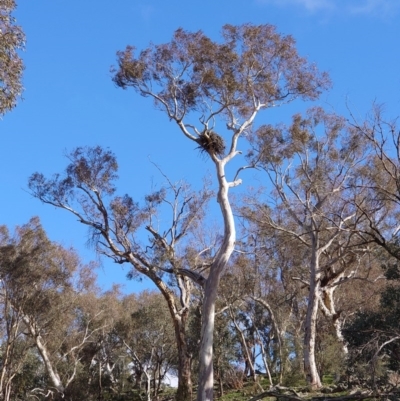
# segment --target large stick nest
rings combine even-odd
[[[197,139],[197,143],[199,144],[199,148],[202,152],[206,152],[211,155],[214,154],[220,156],[224,155],[225,149],[225,144],[224,140],[221,136],[216,133],[212,131],[205,130],[201,133]]]

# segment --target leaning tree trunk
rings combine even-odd
[[[232,321],[235,327],[236,331],[238,335],[239,341],[241,345],[242,351],[246,364],[245,374],[247,374],[247,367],[249,368],[251,377],[252,377],[255,382],[257,378],[257,376],[255,370],[251,353],[247,344],[245,336],[243,332],[238,325],[232,309],[231,304],[229,307],[229,311],[231,318]]]
[[[58,373],[50,360],[46,346],[43,344],[41,336],[37,335],[35,339],[36,345],[44,363],[47,372],[53,385],[62,396],[65,390]]]
[[[261,350],[261,356],[263,361],[264,367],[268,376],[271,388],[273,386],[273,382],[270,369],[268,363],[267,357],[267,353],[264,346],[262,337],[257,327],[256,328],[256,332],[258,337]],[[282,368],[280,368],[279,385],[281,382]],[[282,367],[282,359],[280,359],[280,364]]]
[[[304,368],[308,385],[313,390],[320,388],[321,384],[320,377],[317,368],[315,354],[316,329],[318,309],[318,293],[320,290],[320,286],[318,268],[318,253],[315,241],[314,239],[313,244],[310,271],[311,269],[309,296],[306,319],[304,342]]]
[[[200,343],[198,388],[197,397],[197,401],[213,401],[213,396],[214,375],[213,372],[213,339],[215,312],[215,306],[220,278],[227,264],[234,249],[236,235],[233,214],[228,197],[228,193],[229,187],[239,184],[226,182],[224,167],[228,160],[220,161],[214,159],[217,169],[217,174],[219,185],[219,190],[217,199],[221,209],[224,225],[224,234],[222,244],[210,268],[210,272],[204,286],[204,295],[202,309],[201,338]]]
[[[49,356],[47,347],[43,342],[40,334],[31,322],[28,316],[24,315],[23,318],[24,322],[27,324],[30,334],[34,340],[39,353],[41,357],[48,375],[52,384],[59,394],[64,395],[65,388],[55,367],[51,361]]]

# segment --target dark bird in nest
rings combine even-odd
[[[224,155],[225,149],[225,144],[224,140],[221,136],[216,133],[212,131],[205,130],[201,133],[197,139],[197,143],[199,144],[198,148],[203,152],[207,152],[209,154],[214,154],[220,156]]]

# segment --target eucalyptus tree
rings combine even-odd
[[[0,295],[7,300],[9,308],[20,315],[20,324],[24,333],[30,340],[30,345],[35,347],[47,373],[48,381],[38,388],[31,390],[37,394],[47,395],[52,394],[63,397],[76,376],[80,361],[79,351],[90,340],[92,333],[89,326],[90,321],[97,317],[84,314],[84,307],[80,302],[80,296],[77,292],[75,286],[81,265],[77,256],[72,250],[66,249],[48,239],[38,219],[34,218],[27,224],[17,228],[14,236],[7,235],[0,249],[0,274],[3,285],[7,290]]]
[[[20,26],[16,25],[16,21],[12,14],[16,6],[15,0],[0,0],[0,116],[14,108],[17,100],[20,96],[23,88],[22,83],[22,73],[24,68],[22,60],[19,55],[19,50],[23,49],[25,41],[25,36]]]
[[[215,307],[219,281],[234,249],[236,238],[235,224],[228,193],[231,188],[241,184],[237,174],[228,179],[226,165],[241,153],[238,147],[239,138],[245,136],[252,130],[254,121],[261,110],[277,106],[297,99],[314,99],[330,84],[327,75],[318,73],[317,68],[298,55],[293,37],[278,34],[273,26],[245,24],[241,26],[225,25],[222,30],[222,42],[214,42],[201,31],[193,33],[178,28],[170,42],[159,45],[151,45],[136,55],[134,47],[130,46],[118,53],[118,66],[115,70],[114,82],[121,88],[132,88],[140,95],[151,98],[168,119],[173,122],[185,137],[197,145],[211,160],[215,167],[215,174],[218,184],[217,198],[223,220],[222,239],[205,277],[197,281],[204,289],[201,337],[199,360],[200,365],[197,396],[199,401],[213,399],[213,338]]]
[[[142,207],[128,195],[116,196],[115,181],[117,177],[118,163],[111,151],[97,147],[93,148],[78,148],[69,155],[70,162],[63,175],[56,175],[49,179],[38,173],[31,175],[29,186],[34,196],[47,203],[68,211],[89,228],[98,253],[110,258],[117,264],[127,264],[131,266],[130,277],[136,277],[141,274],[150,279],[161,293],[168,307],[174,329],[178,353],[178,384],[177,399],[190,399],[191,389],[191,354],[188,348],[187,327],[189,316],[193,280],[201,282],[201,276],[197,270],[204,268],[203,263],[195,254],[204,251],[196,246],[190,246],[190,253],[185,250],[191,243],[190,238],[192,231],[203,217],[211,192],[206,185],[201,191],[193,191],[185,182],[173,183],[169,179],[166,186],[146,196]],[[159,211],[162,207],[165,213],[163,220],[167,224],[160,224]]]
[[[320,310],[330,319],[338,339],[342,344],[345,353],[346,349],[341,330],[342,320],[335,304],[335,290],[342,284],[359,273],[362,263],[362,259],[368,250],[368,246],[360,246],[360,240],[357,231],[365,222],[363,215],[354,204],[365,196],[362,191],[354,190],[353,184],[359,166],[363,161],[367,150],[364,139],[347,125],[344,119],[334,115],[330,115],[318,108],[309,111],[306,116],[295,115],[291,125],[278,127],[268,126],[260,127],[252,137],[253,149],[248,156],[264,170],[272,187],[271,196],[264,202],[255,200],[253,209],[248,208],[248,216],[261,227],[266,227],[279,233],[281,237],[296,244],[298,260],[305,266],[298,276],[291,276],[308,288],[308,300],[304,339],[304,366],[308,382],[312,388],[320,387],[321,383],[316,364],[315,351],[316,329],[318,310]]]

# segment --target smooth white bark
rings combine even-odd
[[[312,239],[310,273],[310,287],[305,325],[304,348],[304,368],[308,384],[313,390],[321,387],[321,380],[317,369],[315,353],[316,329],[319,297],[318,297],[320,289],[320,283],[319,260],[320,252],[318,248],[318,241],[315,235],[311,235]]]
[[[202,320],[201,337],[199,359],[199,376],[197,397],[197,401],[213,401],[213,396],[214,375],[213,368],[213,343],[215,312],[215,306],[220,278],[234,249],[236,234],[233,214],[228,196],[228,189],[236,183],[227,183],[225,176],[225,165],[226,161],[220,161],[213,158],[217,168],[217,174],[219,185],[218,200],[223,218],[224,226],[224,233],[223,242],[210,268],[210,272],[204,286],[204,295],[202,313]]]
[[[340,318],[340,314],[336,310],[335,306],[334,291],[337,287],[331,287],[322,289],[321,299],[319,304],[324,315],[330,319],[333,327],[335,331],[336,338],[341,345],[342,350],[345,355],[349,354],[348,353],[348,348],[342,332],[342,322]],[[339,279],[344,275],[342,274]]]
[[[45,345],[42,340],[42,338],[35,325],[29,318],[28,316],[24,315],[23,319],[28,328],[31,335],[35,342],[37,348],[41,356],[47,372],[51,381],[53,385],[60,394],[63,394],[65,390],[59,375],[56,369],[53,365],[50,359],[48,351]]]

